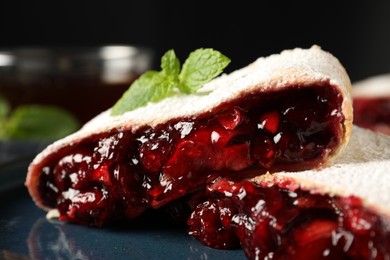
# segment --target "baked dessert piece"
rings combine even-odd
[[[390,134],[390,74],[384,74],[362,80],[354,83],[353,86],[353,96],[354,118],[354,124],[378,132],[386,134]]]
[[[79,131],[50,145],[36,157],[30,166],[25,184],[37,205],[46,210],[56,209],[49,214],[58,216],[62,220],[89,225],[101,226],[119,218],[133,218],[150,208],[158,208],[173,200],[205,187],[207,182],[219,176],[234,176],[247,177],[271,170],[303,170],[326,164],[339,153],[348,142],[352,121],[352,110],[349,79],[344,69],[337,59],[317,46],[307,49],[293,49],[265,58],[260,58],[246,67],[218,78],[205,85],[197,94],[172,97],[145,106],[119,116],[111,116],[108,110],[89,122]]]
[[[243,181],[224,178],[218,179],[208,187],[207,199],[197,205],[188,221],[190,233],[206,245],[217,248],[233,248],[241,244],[248,258],[255,259],[388,259],[390,255],[390,137],[377,134],[365,129],[354,127],[349,145],[332,166],[321,169],[298,172],[282,172],[264,175]]]

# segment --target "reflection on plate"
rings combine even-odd
[[[28,256],[32,259],[143,259],[246,259],[242,250],[218,250],[205,247],[187,234],[185,226],[159,221],[159,216],[152,216],[129,223],[109,228],[92,228],[56,221],[49,221],[45,219],[45,212],[37,208],[29,196],[23,184],[28,161],[0,167],[0,206],[1,210],[0,223],[0,249]]]

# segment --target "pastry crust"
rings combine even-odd
[[[332,166],[321,169],[317,169],[298,172],[281,172],[273,174],[267,174],[253,178],[252,181],[259,183],[264,186],[278,185],[281,187],[293,190],[300,189],[316,194],[324,194],[343,197],[352,195],[361,198],[364,206],[372,210],[380,215],[390,217],[390,176],[390,137],[382,134],[377,134],[369,130],[354,126],[350,142],[347,147],[338,158],[336,158]]]
[[[330,159],[336,156],[348,142],[352,125],[352,114],[351,83],[346,71],[337,59],[329,53],[324,51],[318,46],[314,46],[309,49],[302,49],[298,48],[290,50],[264,58],[260,58],[251,64],[228,75],[222,75],[204,86],[199,92],[204,92],[200,95],[184,95],[168,98],[156,103],[150,103],[145,106],[119,116],[110,116],[110,110],[104,112],[93,119],[77,132],[53,143],[37,155],[29,167],[25,184],[28,188],[30,194],[39,207],[50,210],[43,205],[36,186],[43,167],[52,157],[64,150],[74,146],[91,136],[118,130],[135,132],[139,129],[146,126],[153,127],[176,118],[194,117],[213,110],[217,106],[223,103],[231,101],[251,93],[264,92],[296,86],[307,87],[320,84],[335,87],[343,97],[342,112],[344,119],[342,127],[342,142],[329,157]]]
[[[382,74],[384,75],[379,75],[367,78],[353,83],[353,97],[362,97],[369,98],[382,97],[380,98],[390,97],[390,74]]]

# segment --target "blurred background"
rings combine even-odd
[[[251,63],[260,56],[265,56],[295,47],[307,48],[316,44],[335,55],[344,66],[353,82],[373,76],[390,72],[390,1],[324,1],[317,3],[306,1],[212,1],[208,0],[186,1],[131,0],[127,1],[16,1],[0,1],[0,93],[9,103],[8,107],[0,104],[0,119],[18,106],[35,102],[45,104],[60,105],[76,115],[81,124],[113,105],[138,74],[148,69],[159,69],[160,57],[168,50],[173,48],[182,63],[190,52],[201,47],[209,47],[219,50],[233,60],[224,72],[229,72]],[[22,136],[26,133],[13,133],[22,128],[21,124],[11,125],[14,116],[9,116],[6,126],[9,135]],[[17,123],[40,113],[29,110],[19,114]],[[30,133],[29,124],[25,132]],[[17,56],[9,58],[8,53]],[[58,115],[50,112],[55,119]],[[25,51],[33,49],[33,54]],[[35,132],[42,132],[42,127]]]
[[[151,47],[155,52],[157,61],[153,64],[158,67],[159,58],[167,49],[174,48],[182,61],[192,49],[203,47],[214,47],[233,59],[228,71],[248,64],[257,57],[271,54],[287,48],[300,47],[308,47],[314,44],[318,44],[338,57],[344,65],[354,81],[376,74],[390,72],[390,1],[323,1],[316,3],[309,1],[218,1],[160,1],[156,0],[102,1],[0,1],[0,48],[19,46],[87,46],[121,44],[133,44]]]

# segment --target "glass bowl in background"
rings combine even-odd
[[[90,48],[16,48],[4,50],[0,50],[0,96],[8,102],[7,109],[10,115],[19,108],[34,105],[47,105],[65,109],[78,123],[75,129],[103,111],[111,107],[129,87],[132,82],[141,74],[152,67],[153,57],[153,51],[149,48],[133,46],[103,46]],[[37,120],[25,115],[24,122],[19,121],[16,125],[17,130],[22,132],[23,137],[18,136],[6,137],[0,133],[0,174],[2,166],[24,159],[31,159],[48,144],[63,136],[49,137],[48,133],[53,134],[52,127],[62,131],[69,127],[69,122],[55,115],[55,121],[41,114],[39,118],[43,119],[41,126],[37,126]],[[1,120],[4,116],[4,107],[0,103],[0,132],[9,125],[10,119],[6,122]],[[35,131],[41,131],[38,138],[31,134]]]
[[[153,53],[151,49],[137,46],[100,46],[102,47],[78,48],[19,48],[0,50],[0,93],[10,104],[12,108],[27,104],[41,104],[58,106],[67,110],[77,117],[82,124],[113,105],[134,80],[142,73],[151,68],[153,59]]]

